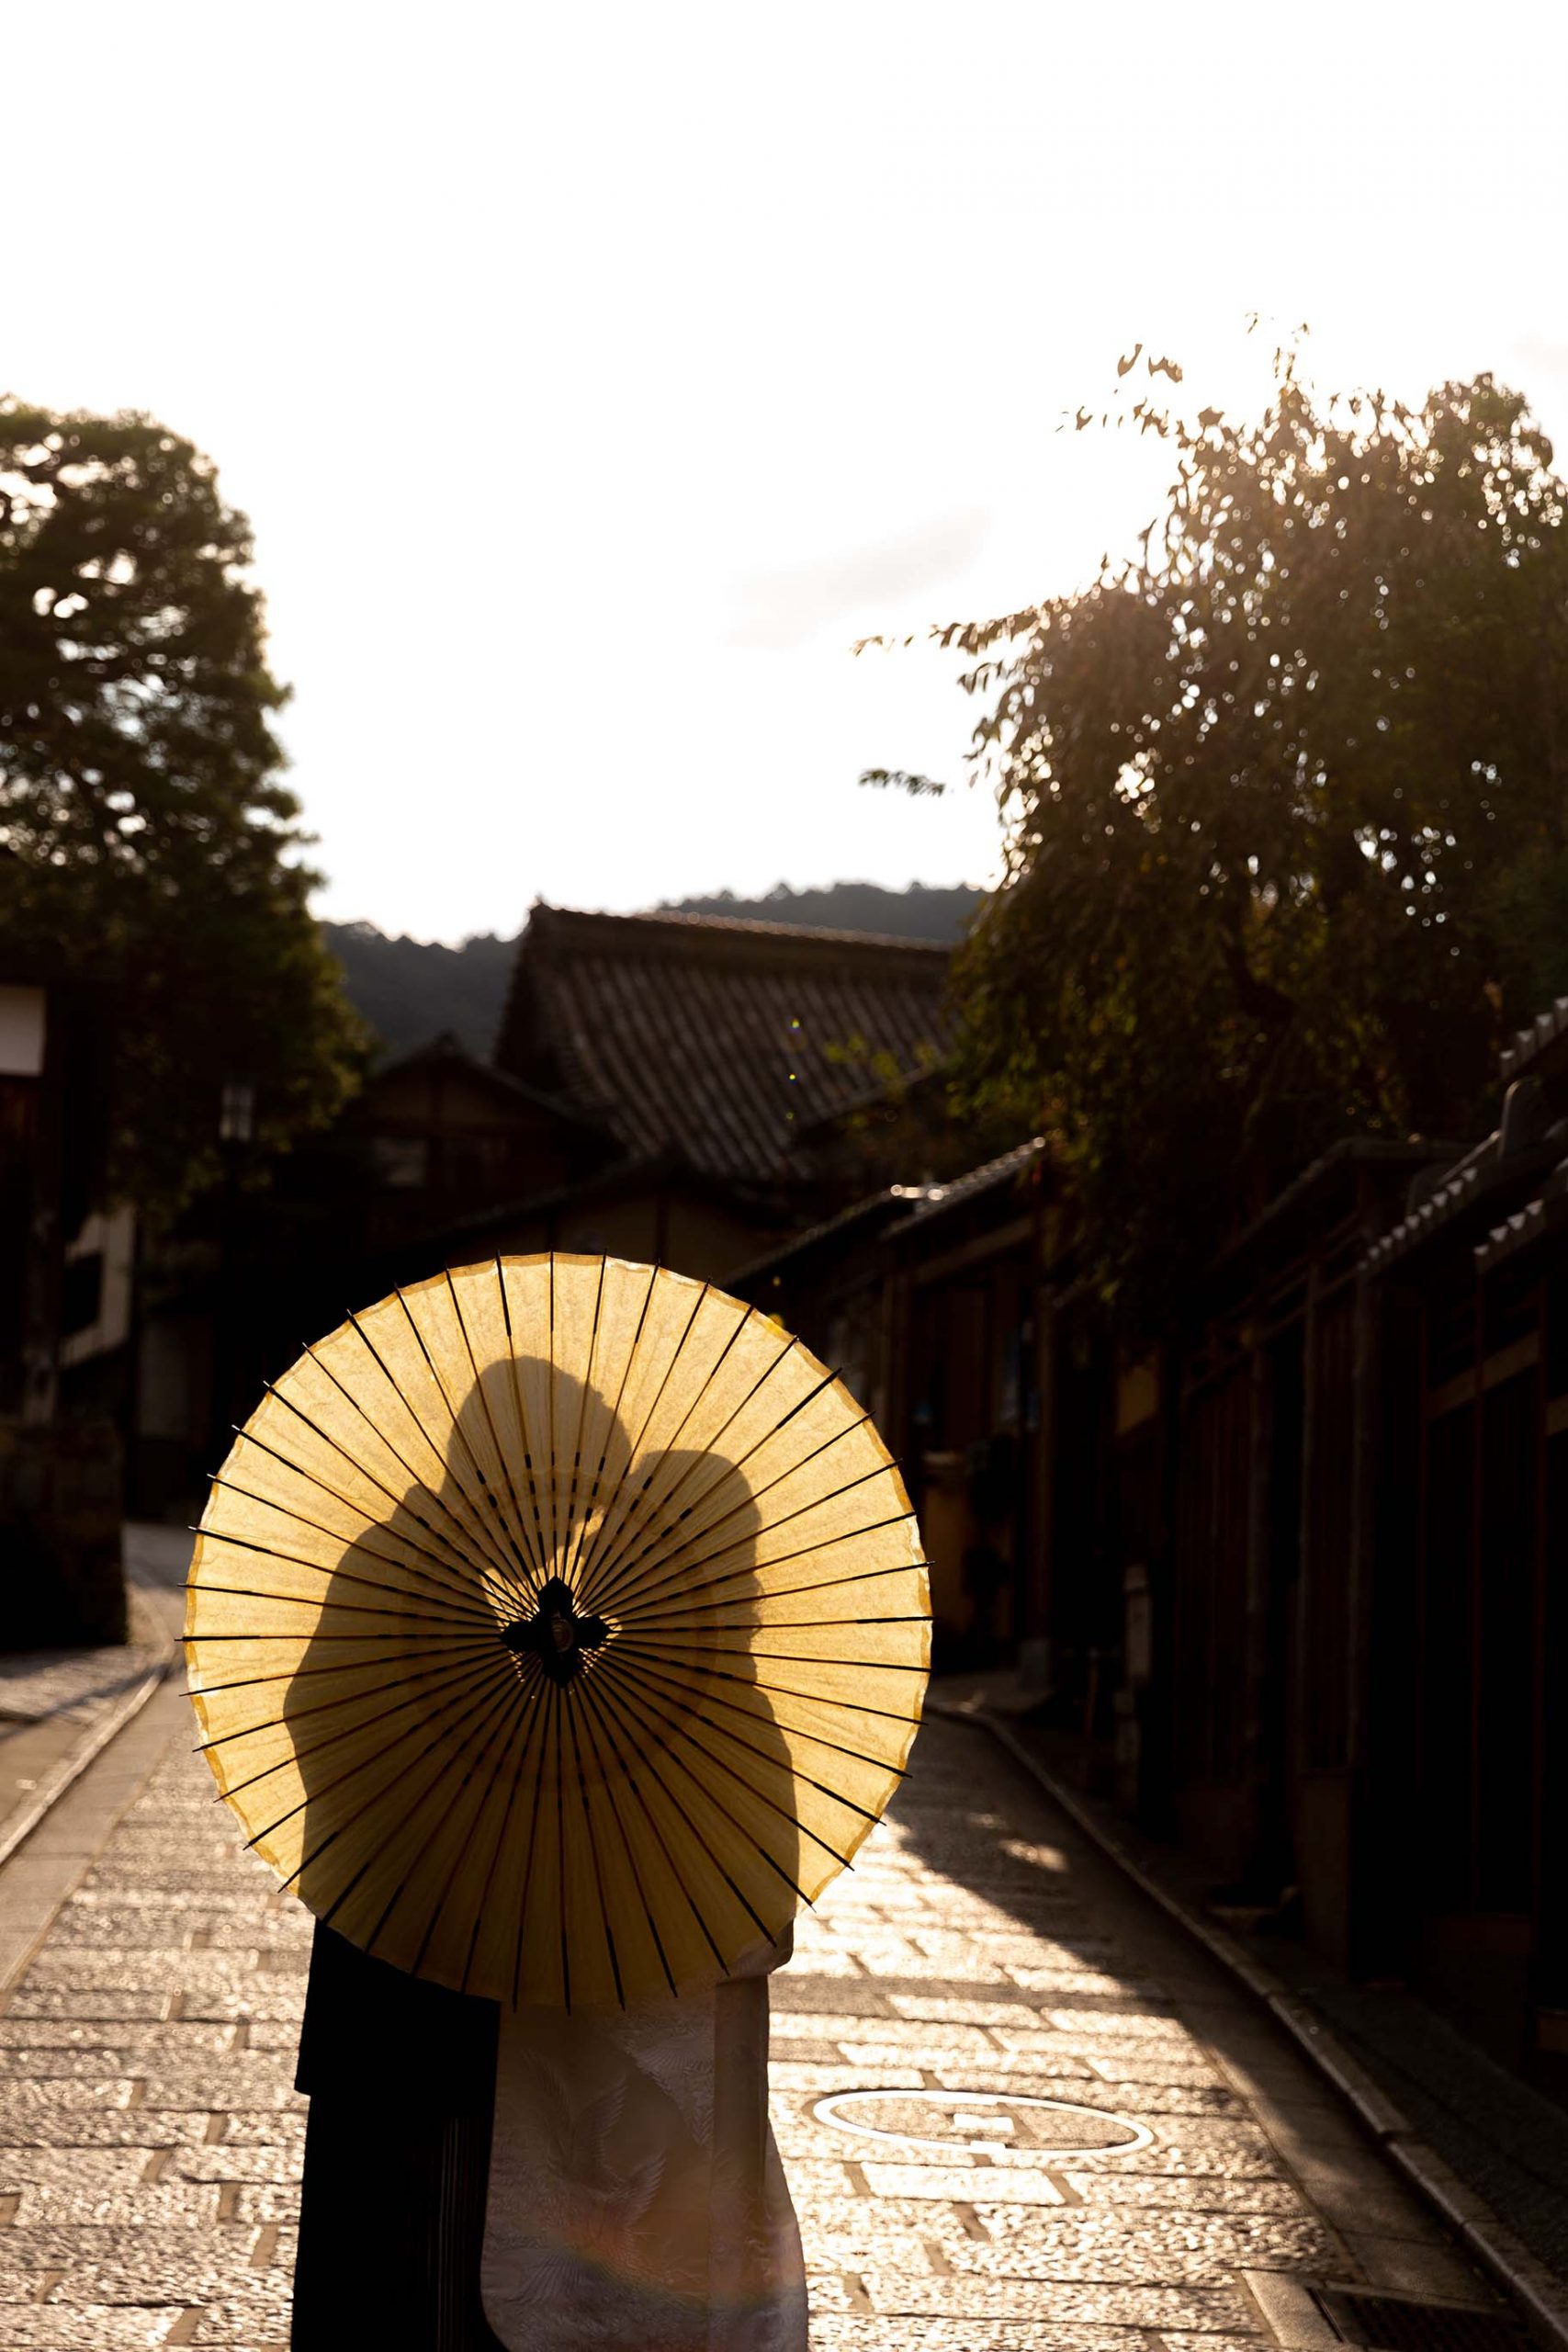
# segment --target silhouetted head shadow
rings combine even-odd
[[[756,1658],[739,1629],[760,1589],[753,1560],[759,1514],[743,1470],[726,1453],[676,1446],[652,1453],[610,1399],[531,1357],[490,1365],[472,1385],[441,1444],[441,1475],[406,1433],[382,1432],[409,1475],[400,1489],[388,1478],[385,1514],[360,1529],[329,1576],[321,1615],[284,1696],[301,1783],[301,1857],[293,1884],[312,1912],[365,1952],[437,1984],[516,2002],[608,2009],[720,1978],[746,1947],[766,1948],[797,1906],[799,1835],[789,1751],[768,1688],[780,1670]],[[719,1849],[746,1856],[744,1871],[700,1868]],[[736,1826],[719,1836],[721,1805]]]

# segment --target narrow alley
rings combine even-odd
[[[1314,2320],[1296,2280],[1417,2294],[1487,2308],[1489,2294],[1269,2019],[1107,1862],[979,1728],[931,1720],[895,1811],[798,1936],[795,1963],[774,1982],[773,2109],[807,2245],[817,2352],[1216,2352],[1281,2340]],[[0,2098],[0,2333],[16,2352],[100,2352],[190,2343],[251,2352],[285,2345],[303,2109],[290,2085],[310,1937],[308,1915],[246,1854],[197,1758],[177,1671],[88,1770],[0,1877],[0,1901],[58,1902],[30,1957],[15,1951],[0,2033],[6,2054]]]

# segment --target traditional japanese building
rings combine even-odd
[[[1377,1707],[1384,1779],[1381,1956],[1506,2061],[1568,2098],[1568,1000],[1562,1000],[1517,1042],[1501,1067],[1506,1091],[1496,1130],[1422,1182],[1406,1216],[1368,1257],[1367,1272],[1381,1296],[1383,1335]]]
[[[553,1249],[611,1252],[715,1280],[865,1189],[916,1135],[922,1166],[963,1148],[943,1132],[942,1090],[933,1080],[946,1042],[942,1001],[949,951],[939,944],[705,917],[601,915],[536,905],[525,930],[494,1061],[481,1061],[447,1035],[372,1072],[359,1096],[328,1136],[305,1142],[256,1190],[236,1146],[229,1184],[197,1205],[142,1283],[130,1425],[137,1506],[152,1514],[187,1506],[227,1444],[227,1430],[302,1344],[389,1288],[487,1255]]]
[[[1081,1277],[1070,1210],[1037,1143],[944,1184],[888,1184],[745,1268],[735,1286],[797,1329],[880,1417],[918,1506],[931,1568],[940,1663],[975,1667],[1011,1653],[1056,1767],[1182,1845],[1231,1918],[1263,1920],[1354,1975],[1406,1983],[1499,2058],[1568,2098],[1568,1000],[1523,1035],[1505,1060],[1497,1128],[1471,1148],[1352,1137],[1307,1168],[1193,1280],[1181,1337],[1142,1346]]]
[[[890,1102],[904,1103],[939,1065],[947,1040],[942,1001],[950,951],[944,945],[706,916],[590,914],[536,904],[523,936],[495,1055],[498,1069],[555,1099],[601,1132],[607,1148],[588,1201],[498,1202],[496,1228],[547,1229],[556,1246],[610,1247],[716,1279],[757,1252],[760,1242],[788,1234],[867,1187],[886,1153],[881,1135]],[[931,1128],[940,1130],[942,1105],[925,1088],[921,1108]]]
[[[80,1640],[123,1639],[126,1619],[120,1561],[121,1467],[117,1427],[104,1409],[103,1367],[122,1359],[129,1328],[128,1219],[107,1220],[98,1213],[107,1149],[111,1011],[101,988],[58,958],[48,964],[0,964],[0,1649]]]

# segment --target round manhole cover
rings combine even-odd
[[[1126,2154],[1152,2144],[1153,2131],[1139,2122],[1106,2110],[1046,2097],[967,2090],[881,2090],[841,2091],[818,2099],[812,2109],[817,2120],[832,2127],[887,2142],[946,2154],[1015,2154],[1041,2163],[1091,2154]]]

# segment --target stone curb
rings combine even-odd
[[[1558,2352],[1568,2352],[1568,2296],[1561,2281],[1446,2164],[1301,1996],[1286,1987],[1223,1929],[1208,1921],[1151,1876],[1072,1791],[1062,1784],[1003,1721],[982,1706],[927,1699],[929,1712],[950,1721],[976,1724],[987,1730],[1106,1857],[1269,2010],[1310,2061],[1354,2110],[1360,2123],[1450,2229],[1522,2309],[1536,2336]]]
[[[0,1869],[4,1868],[41,1825],[52,1808],[113,1740],[140,1712],[178,1662],[179,1649],[176,1644],[164,1660],[148,1671],[144,1678],[115,1703],[77,1748],[62,1759],[30,1799],[0,1831]]]

